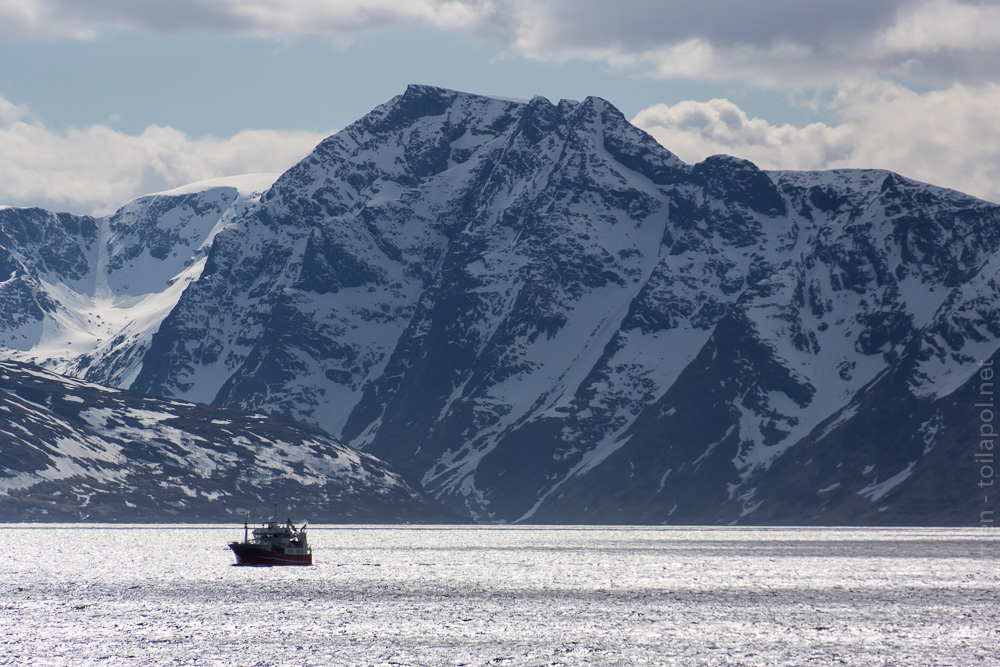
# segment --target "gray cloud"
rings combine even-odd
[[[1000,54],[1000,6],[973,0],[844,0],[832,4],[792,0],[618,0],[356,0],[285,2],[281,0],[95,0],[84,4],[73,0],[25,0],[0,4],[0,34],[46,38],[94,36],[104,29],[120,28],[160,32],[209,31],[251,34],[280,39],[320,36],[343,40],[364,32],[394,28],[427,27],[478,35],[533,58],[607,61],[630,72],[665,77],[707,78],[776,87],[829,85],[874,73],[929,83],[998,80],[1000,72],[995,65]]]
[[[764,86],[824,86],[877,74],[944,85],[955,80],[983,81],[1000,79],[1000,71],[995,65],[1000,53],[1000,6],[967,0],[845,0],[834,3],[818,3],[789,0],[725,0],[656,2],[652,0],[625,0],[621,2],[550,0],[521,9],[518,33],[510,39],[524,54],[539,58],[572,56],[612,62],[655,76],[729,80]]]
[[[834,3],[802,2],[798,0],[674,0],[667,2],[652,0],[623,0],[612,3],[601,0],[552,0],[535,4],[529,15],[553,41],[546,44],[536,44],[537,48],[612,48],[625,52],[640,52],[658,49],[666,45],[698,38],[718,45],[749,46],[766,49],[775,43],[786,42],[813,44],[819,47],[852,42],[857,36],[889,25],[903,0],[872,2],[868,0],[844,0]]]
[[[283,39],[311,36],[348,37],[354,33],[384,29],[428,26],[448,30],[482,31],[489,34],[497,32],[494,26],[503,24],[490,0],[342,0],[334,2],[319,0],[290,3],[283,0],[244,0],[220,2],[216,0],[93,0],[84,4],[73,0],[25,0],[14,3],[0,3],[0,35],[46,39],[91,37],[106,29],[122,28],[160,33],[200,32],[241,33]]]

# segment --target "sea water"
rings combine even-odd
[[[21,665],[985,665],[1000,665],[1000,534],[986,529],[913,529],[469,527],[310,527],[314,567],[236,568],[226,542],[243,538],[242,526],[0,525],[0,665]]]

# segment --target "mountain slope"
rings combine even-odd
[[[720,155],[687,166],[602,100],[519,102],[413,85],[326,141],[213,233],[203,267],[136,351],[122,345],[127,374],[105,356],[87,366],[87,377],[165,396],[284,414],[320,425],[349,443],[404,469],[441,501],[478,519],[498,521],[689,523],[770,522],[977,523],[980,500],[970,484],[932,485],[920,480],[968,475],[955,399],[998,348],[997,274],[1000,264],[1000,206],[883,171],[765,172],[746,161]]]
[[[0,209],[0,272],[10,277],[0,283],[0,305],[5,316],[0,323],[0,344],[8,351],[5,356],[127,387],[134,381],[150,339],[189,283],[199,277],[214,236],[252,203],[276,177],[264,174],[222,179],[136,199],[104,219],[51,213],[37,209]]]
[[[339,444],[322,431],[286,419],[244,413],[174,400],[161,400],[60,376],[20,362],[0,362],[0,506],[7,521],[69,521],[78,520],[132,522],[238,520],[245,511],[268,516],[273,500],[313,522],[451,522],[457,518],[377,460]]]

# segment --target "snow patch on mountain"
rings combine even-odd
[[[256,504],[267,508],[275,498],[310,515],[315,521],[452,520],[456,519],[378,460],[345,447],[318,429],[261,415],[250,415],[184,402],[164,401],[123,391],[113,391],[16,362],[2,361],[0,365],[0,407],[7,416],[0,423],[0,506],[8,520],[72,520],[138,521],[235,519],[236,508]]]

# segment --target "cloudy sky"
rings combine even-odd
[[[719,153],[734,154],[769,169],[884,168],[1000,203],[1000,3],[970,0],[842,0],[824,3],[795,0],[161,0],[0,0],[0,204],[41,206],[75,212],[106,212],[135,196],[224,175],[282,171],[309,152],[317,142],[416,82],[501,96],[581,99],[589,95],[603,96],[688,163]]]

